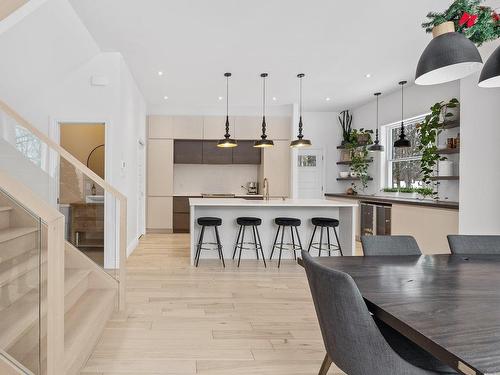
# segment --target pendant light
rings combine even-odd
[[[500,87],[500,47],[497,47],[496,49],[486,62],[482,70],[479,81],[479,87],[486,88],[495,88]]]
[[[404,85],[408,82],[406,81],[402,81],[398,83],[401,85],[401,111],[402,117],[401,124],[401,128],[400,132],[399,139],[394,142],[394,147],[397,148],[404,148],[411,147],[411,145],[410,141],[406,138],[404,126]]]
[[[292,141],[290,145],[290,147],[296,148],[305,147],[311,146],[311,141],[303,138],[304,137],[302,133],[303,132],[302,113],[302,79],[306,75],[302,73],[297,75],[299,79],[300,84],[299,85],[300,94],[299,99],[299,122],[298,126],[299,132],[296,140]]]
[[[482,65],[482,60],[479,52],[476,46],[464,35],[455,31],[454,23],[450,21],[441,24],[433,28],[433,38],[424,51],[421,56],[417,66],[415,83],[418,85],[428,85],[439,84],[456,80],[461,79],[480,70]]]
[[[224,139],[219,140],[217,146],[218,147],[225,148],[229,148],[236,147],[237,143],[235,139],[231,139],[231,135],[229,133],[229,109],[228,111],[229,105],[229,78],[233,74],[229,73],[225,73],[224,75],[226,78],[226,117],[225,128],[226,132],[224,136]]]
[[[379,97],[382,93],[378,92],[374,94],[376,97],[376,137],[373,145],[372,145],[367,149],[370,151],[378,152],[380,151],[384,151],[384,149],[383,145],[380,145],[379,136]]]
[[[266,102],[266,78],[268,77],[268,73],[262,73],[260,76],[262,77],[263,83],[263,111],[262,128],[262,132],[261,139],[256,141],[255,140],[254,147],[259,148],[265,148],[274,146],[274,142],[272,140],[268,140],[267,138],[266,131],[266,120],[265,116]]]

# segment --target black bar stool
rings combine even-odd
[[[294,259],[296,259],[296,250],[302,250],[302,246],[298,230],[297,228],[301,225],[301,220],[296,218],[291,218],[281,217],[274,219],[275,223],[278,227],[270,257],[270,260],[272,260],[273,254],[275,249],[278,248],[280,249],[278,265],[279,269],[281,261],[283,247],[285,246],[285,250],[289,250],[293,251]],[[290,229],[291,239],[292,243],[284,243],[284,238],[285,230],[288,226]],[[295,241],[294,228],[297,238],[299,244],[297,246]],[[277,242],[278,237],[281,229],[281,240],[278,244]]]
[[[197,247],[195,258],[195,266],[198,267],[198,265],[201,253],[201,250],[214,250],[214,247],[203,247],[203,245],[211,245],[216,246],[219,255],[219,259],[221,260],[223,267],[225,267],[224,257],[223,254],[222,247],[218,230],[218,226],[222,225],[222,219],[214,217],[201,217],[197,219],[197,223],[201,226],[201,230],[198,242]],[[214,227],[216,242],[203,242],[203,238],[205,233],[205,227]]]
[[[255,250],[256,254],[257,260],[259,260],[259,250],[260,250],[265,267],[267,267],[263,251],[263,249],[258,228],[261,225],[262,221],[260,218],[250,217],[239,217],[236,221],[240,227],[233,254],[233,259],[235,258],[237,250],[239,249],[238,268],[240,265],[242,250]],[[252,227],[253,235],[253,242],[245,242],[244,239],[245,235],[245,231],[247,226]],[[245,245],[253,245],[253,247],[245,247]]]
[[[314,229],[308,248],[308,252],[310,252],[311,248],[318,249],[319,251],[319,256],[321,256],[322,249],[328,252],[329,257],[332,251],[339,251],[341,256],[343,255],[337,232],[336,228],[339,226],[339,220],[331,218],[321,218],[317,217],[311,219]],[[336,244],[332,244],[330,240],[330,228],[333,228],[336,240]],[[313,242],[318,227],[321,227],[320,234],[320,242]],[[326,227],[327,235],[327,243],[323,243],[323,234]]]

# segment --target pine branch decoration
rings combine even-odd
[[[482,5],[483,0],[456,0],[451,4],[449,8],[442,12],[429,12],[427,16],[429,20],[421,25],[429,34],[434,27],[449,21],[454,22],[456,31],[463,34],[474,43],[479,46],[488,41],[496,39],[500,37],[500,17],[492,8]],[[464,16],[470,15],[476,17],[470,24],[466,22],[463,24]]]

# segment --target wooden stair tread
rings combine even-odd
[[[34,269],[38,267],[40,261],[38,251],[37,249],[29,249],[9,259],[18,258],[24,257],[18,264],[12,265],[8,268],[0,272],[0,285],[5,285],[13,281]]]
[[[69,374],[74,372],[75,361],[81,361],[83,356],[85,361],[102,333],[102,329],[107,322],[114,308],[115,302],[116,291],[108,289],[89,289],[79,300],[65,315],[65,373]],[[83,363],[77,365],[79,369]],[[100,325],[101,329],[97,329]]]
[[[8,307],[0,312],[0,347],[6,348],[10,346],[31,327],[31,325],[37,321],[39,316],[38,306],[39,304],[39,296],[38,289],[33,289],[20,298]],[[69,272],[65,272],[65,293],[66,295],[88,275],[90,271],[84,270],[73,270]]]
[[[6,206],[0,206],[0,212],[2,212],[11,211],[12,209],[12,207]]]
[[[0,232],[0,243],[8,241],[25,235],[31,233],[35,232],[39,229],[35,227],[19,227],[17,228],[13,228],[1,229]]]

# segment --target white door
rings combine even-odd
[[[324,171],[323,168],[323,149],[303,149],[298,151],[297,160],[296,159],[298,174],[298,198],[310,198],[308,199],[323,198],[324,193],[323,182]]]

